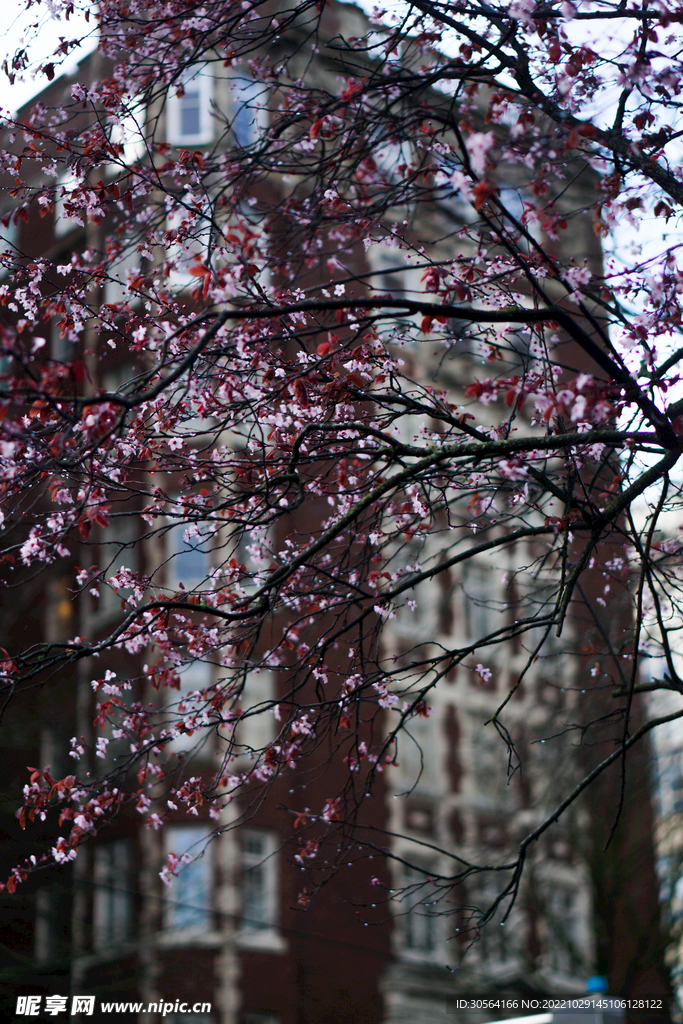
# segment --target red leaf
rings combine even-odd
[[[472,192],[475,199],[474,206],[477,211],[481,209],[498,191],[495,185],[486,180],[482,180],[473,187]]]
[[[297,401],[302,408],[308,408],[309,404],[308,393],[305,383],[300,378],[296,378],[293,382],[292,389],[295,397]]]

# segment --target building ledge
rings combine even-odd
[[[259,952],[283,954],[288,953],[288,943],[277,930],[271,928],[257,929],[252,928],[238,931],[235,936],[235,943],[238,949]]]
[[[224,934],[216,930],[203,930],[199,928],[179,928],[158,933],[155,938],[158,947],[163,948],[191,947],[216,948],[224,944],[226,940]]]
[[[137,940],[123,942],[78,955],[74,959],[74,963],[80,969],[88,970],[99,965],[138,956],[139,950],[139,944]]]

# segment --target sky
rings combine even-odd
[[[0,65],[6,57],[11,57],[27,38],[32,39],[31,53],[38,64],[52,55],[62,36],[85,34],[92,26],[87,25],[82,15],[77,14],[70,18],[68,23],[58,23],[51,18],[47,5],[40,4],[26,11],[26,0],[4,0],[3,9],[4,30],[0,51]],[[17,82],[11,86],[4,72],[0,71],[0,110],[13,112],[46,86],[48,80],[40,73],[35,80],[27,72],[25,81]],[[63,70],[71,70],[77,62],[77,58],[70,57]],[[80,50],[79,56],[83,57],[88,50]],[[93,4],[86,0],[84,5],[92,8]]]

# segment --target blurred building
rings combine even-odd
[[[644,920],[628,890],[635,883],[656,917],[647,787],[637,795],[640,835],[617,848],[632,882],[621,877],[602,920],[595,895],[615,873],[594,855],[602,840],[594,806],[584,802],[538,845],[517,904],[504,925],[505,902],[483,930],[478,925],[498,893],[492,874],[474,877],[445,899],[430,875],[453,873],[453,854],[466,859],[487,853],[494,864],[510,859],[520,839],[553,808],[558,787],[570,785],[581,765],[571,741],[544,744],[558,716],[572,707],[587,660],[576,656],[586,632],[578,621],[560,644],[549,639],[511,707],[512,740],[524,763],[521,769],[492,725],[483,727],[525,666],[537,636],[528,634],[489,659],[473,657],[436,688],[431,717],[417,717],[399,751],[398,768],[373,802],[373,824],[400,838],[386,839],[398,861],[362,858],[337,876],[304,910],[298,898],[300,868],[290,841],[290,821],[273,798],[247,824],[205,845],[215,822],[180,814],[159,832],[145,828],[133,811],[82,848],[74,865],[2,896],[10,965],[0,975],[8,1001],[17,993],[95,993],[103,1001],[186,1004],[197,1011],[165,1013],[163,1020],[181,1024],[452,1024],[488,1020],[490,1011],[460,1016],[456,1000],[463,995],[512,997],[581,994],[590,975],[606,972],[624,995],[647,983],[649,996],[666,991],[655,920]],[[536,554],[531,546],[507,565],[483,556],[465,569],[444,572],[397,615],[385,634],[386,655],[411,675],[416,661],[436,643],[463,643],[493,631],[501,618],[540,608],[546,600],[542,572],[533,589],[515,584],[517,569]],[[68,769],[60,762],[72,736],[90,738],[94,701],[87,669],[64,681],[58,699],[46,692],[20,705],[6,721],[13,764],[5,790],[3,859],[14,862],[19,843],[30,844],[12,821],[27,764],[50,764],[56,776]],[[237,91],[205,69],[185,83],[184,96],[169,96],[158,128],[171,147],[197,148],[214,142],[213,106],[230,114],[233,144],[249,145],[261,119],[247,73]],[[166,584],[182,580],[187,590],[206,576],[210,556],[170,527],[154,550],[138,548],[128,520],[122,517],[104,531],[101,550],[91,549],[104,567],[134,566],[140,557],[166,564]],[[54,640],[104,629],[121,609],[104,589],[98,600],[71,602],[65,578],[56,578],[48,593],[23,590],[35,634]],[[6,228],[4,239],[24,259],[46,256],[57,265],[102,236],[98,225],[80,225],[72,210],[58,205],[53,214]],[[419,272],[372,248],[358,258],[382,291],[421,290]],[[457,391],[480,356],[476,341],[461,338],[440,370],[443,385]],[[360,37],[367,28],[365,16],[353,6],[326,5],[326,33]],[[140,269],[136,253],[115,258],[99,301],[116,302],[117,284]],[[89,363],[96,382],[110,390],[124,369],[110,353],[99,352]],[[406,346],[402,354],[426,380],[432,378],[438,358],[427,342],[418,352]],[[3,609],[4,633],[19,645],[28,620],[25,606],[17,605]],[[600,259],[592,224],[585,216],[572,231],[576,251]],[[158,877],[168,851],[190,861],[169,890]],[[210,681],[211,665],[188,665],[180,677],[183,694]],[[56,80],[38,98],[49,107],[70,92],[72,81]],[[254,701],[271,699],[273,682],[266,674],[252,680]],[[82,63],[77,80],[102,74],[93,56]],[[106,666],[122,675],[140,671],[123,656]],[[382,901],[367,907],[370,879],[377,874]],[[63,343],[55,323],[50,356],[64,358]],[[620,903],[637,911],[628,928],[616,912]],[[415,562],[433,556],[414,540]],[[432,212],[436,238],[443,211]],[[122,138],[135,155],[136,140]],[[138,1018],[153,1023],[153,1010]]]

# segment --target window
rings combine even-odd
[[[539,579],[533,577],[521,592],[519,611],[519,618],[551,619],[554,614],[557,597],[557,587],[550,582],[546,583]],[[571,631],[570,623],[566,622],[561,639],[557,637],[557,627],[553,624],[549,630],[547,624],[529,630],[522,637],[523,647],[528,651],[532,650],[545,638],[539,656],[544,659],[561,652]]]
[[[19,233],[19,226],[13,219],[8,226],[0,225],[0,254],[5,257],[0,264],[0,280],[7,276],[8,271],[8,267],[13,265],[18,253]]]
[[[115,174],[120,168],[120,162],[124,163],[127,167],[135,163],[144,156],[147,146],[145,134],[145,124],[146,112],[144,102],[132,102],[128,109],[128,113],[124,113],[119,124],[113,126],[111,134],[111,141],[116,145],[120,145],[122,149],[117,162],[113,167]]]
[[[93,877],[94,887],[93,916],[93,948],[98,950],[119,944],[132,936],[134,909],[134,890],[133,845],[130,839],[122,839],[95,848]]]
[[[203,720],[203,711],[207,702],[203,697],[192,698],[188,696],[197,691],[204,691],[212,684],[214,667],[209,660],[194,659],[178,666],[178,672],[180,680],[180,692],[170,691],[168,701],[169,724],[177,726],[182,719],[187,726],[192,726],[195,715],[199,715],[199,721]],[[188,732],[182,732],[171,741],[166,749],[173,753],[192,751],[194,758],[211,756],[214,746],[208,741],[212,732],[201,725],[197,725]]]
[[[74,190],[79,184],[79,178],[71,172],[65,172],[58,177],[55,193],[54,211],[55,221],[54,233],[57,238],[64,237],[78,226],[83,226],[85,220],[84,211],[80,214],[75,209],[73,213],[66,213],[66,207],[67,201],[73,210]]]
[[[240,577],[239,584],[244,592],[252,591],[262,584],[268,575],[268,568],[274,561],[274,547],[271,534],[266,528],[256,528],[248,532],[236,531],[231,537],[231,558],[235,558],[240,566],[244,566],[246,572]]]
[[[379,136],[374,139],[373,154],[382,178],[386,181],[395,183],[401,180],[403,169],[408,167],[412,164],[416,154],[413,148],[409,142],[387,141]]]
[[[207,843],[209,831],[205,825],[190,826],[171,826],[166,833],[166,853],[172,853],[182,861],[166,902],[166,927],[172,929],[209,929],[212,925],[212,894],[213,887],[212,848]]]
[[[213,125],[211,115],[211,105],[213,97],[213,80],[207,67],[191,71],[185,76],[180,86],[182,94],[169,96],[167,110],[167,141],[174,145],[204,144],[211,141],[213,134]]]
[[[412,297],[417,292],[414,269],[402,259],[400,249],[389,249],[378,245],[373,248],[375,271],[372,278],[373,287],[380,293],[387,293],[395,297],[403,297],[408,294]]]
[[[271,833],[265,831],[248,829],[241,832],[242,850],[242,925],[245,930],[262,930],[276,927],[278,920],[278,900],[279,894],[276,837]]]
[[[233,112],[231,126],[234,141],[240,147],[247,147],[258,140],[262,115],[262,109],[258,103],[261,90],[248,71],[243,71],[234,78],[231,84],[231,103]]]
[[[125,298],[131,301],[131,297],[128,287],[129,278],[138,274],[140,270],[140,257],[135,249],[125,249],[122,254],[109,263],[104,286],[104,304],[117,304]]]
[[[436,734],[436,716],[425,717],[418,714],[408,720],[398,736],[398,744],[397,759],[399,763],[398,774],[398,784],[404,792],[434,794],[438,787],[438,742]]]
[[[403,886],[407,890],[402,898],[402,905],[407,908],[403,918],[403,943],[405,950],[413,953],[426,954],[434,953],[437,948],[437,935],[438,917],[434,915],[433,900],[433,886],[424,872],[415,868],[405,867],[403,875]]]
[[[403,592],[399,598],[400,603],[394,612],[396,616],[394,630],[397,634],[408,639],[415,644],[422,644],[435,640],[438,626],[437,599],[439,595],[433,580],[425,580],[415,588]],[[420,652],[419,657],[423,656],[424,652]]]
[[[468,715],[470,748],[469,775],[471,791],[475,805],[486,808],[492,808],[499,804],[507,804],[518,797],[518,789],[510,787],[508,778],[509,762],[509,753],[501,735],[491,726],[486,728],[477,714]]]
[[[368,257],[372,271],[370,283],[376,295],[389,295],[393,298],[421,298],[424,294],[424,286],[421,280],[421,271],[417,270],[406,263],[400,250],[389,247],[385,244],[374,244],[368,248]],[[424,343],[411,340],[411,332],[405,330],[406,322],[412,318],[414,323],[419,322],[418,318],[401,311],[395,313],[402,323],[397,325],[394,333],[395,341],[403,348],[416,351]],[[407,417],[401,417],[398,424],[401,429],[401,440],[413,443],[413,430],[410,437],[403,436],[405,428],[403,420]],[[410,420],[421,422],[421,418],[413,416]]]
[[[501,614],[502,604],[493,600],[496,579],[491,571],[484,566],[469,564],[464,565],[463,588],[465,620],[469,638],[474,639],[484,638],[490,633],[504,626],[505,620]]]
[[[554,883],[548,894],[546,903],[547,953],[551,968],[563,974],[571,974],[581,965],[579,953],[581,916],[577,889],[573,886]]]
[[[167,586],[172,589],[180,588],[190,592],[204,585],[211,570],[210,536],[206,532],[206,525],[181,522],[173,526],[165,535],[167,550],[166,574]]]
[[[471,322],[454,317],[448,319],[447,329],[449,357],[457,357],[467,355],[477,357],[482,355],[482,344],[477,338]]]
[[[43,965],[57,956],[57,947],[56,938],[58,933],[59,921],[56,890],[42,887],[36,891],[35,905],[34,952],[36,960]]]
[[[118,512],[114,509],[111,514],[110,523],[104,530],[99,546],[99,563],[104,573],[104,580],[111,578],[123,567],[137,573],[139,566],[139,555],[137,546],[138,534],[138,519],[133,511]],[[132,592],[130,588],[120,588],[117,593],[112,586],[102,582],[99,587],[99,611],[107,615],[121,610],[120,602],[128,597]]]
[[[181,590],[192,592],[207,585],[207,579],[211,571],[211,550],[208,544],[213,543],[213,535],[205,534],[206,524],[194,524],[176,521],[164,536],[166,548],[166,561],[164,569],[166,587],[171,592]],[[171,705],[181,700],[192,692],[206,689],[213,681],[214,667],[210,653],[202,657],[192,653],[188,646],[185,655],[186,660],[177,666],[180,679],[180,695],[172,691],[169,695]],[[174,739],[170,749],[176,752],[194,750],[201,738],[209,735],[204,729],[188,734],[183,734]],[[186,716],[191,705],[185,704]],[[199,710],[199,705],[193,706],[195,710]]]
[[[398,599],[395,615],[394,632],[398,635],[405,637],[417,644],[433,641],[435,637],[440,595],[434,580],[426,579],[413,588],[402,593]],[[407,569],[417,573],[434,567],[433,559],[429,555],[425,545],[414,540],[405,544],[402,549]],[[408,444],[420,443],[416,438],[423,424],[422,417],[407,416],[402,418],[400,440]]]
[[[50,358],[59,362],[65,362],[74,358],[74,343],[62,329],[60,319],[55,316],[50,318],[48,326],[48,335],[50,350]]]
[[[506,900],[499,904],[491,919],[483,924],[482,919],[505,886],[501,879],[482,875],[470,880],[469,885],[470,916],[469,926],[475,931],[480,928],[478,939],[474,947],[476,954],[482,963],[487,965],[504,963],[512,958],[515,952],[513,938],[518,938],[523,929],[519,913],[513,912],[504,924],[502,920],[510,902]]]
[[[168,232],[165,237],[169,262],[173,264],[173,269],[169,278],[170,285],[180,290],[197,285],[197,278],[191,275],[191,268],[196,265],[197,259],[208,263],[212,232],[212,224],[205,218],[180,206],[169,211],[167,217]]]
[[[540,242],[543,236],[540,227],[540,222],[537,216],[528,217],[528,212],[533,211],[535,206],[533,193],[527,188],[508,185],[504,185],[500,187],[498,199],[510,216],[506,216],[501,215],[500,219],[507,231],[516,230],[510,219],[511,217],[523,224],[527,215],[525,227],[530,236]],[[526,248],[528,244],[522,240],[519,244]]]
[[[171,268],[168,281],[171,288],[179,292],[196,287],[198,280],[189,272],[199,260],[205,263],[210,262],[210,251],[213,224],[204,217],[200,217],[196,211],[189,211],[179,206],[168,211],[167,220],[167,229],[164,239],[167,258]]]
[[[254,711],[253,715],[249,715],[237,726],[236,739],[242,750],[248,755],[263,749],[273,740],[275,731],[275,718],[268,704],[274,699],[275,693],[274,679],[269,671],[247,672],[240,702],[242,712]]]
[[[185,695],[198,690],[202,690],[211,685],[212,679],[213,665],[208,661],[196,659],[185,662],[179,665],[177,670],[180,680],[180,694]]]

